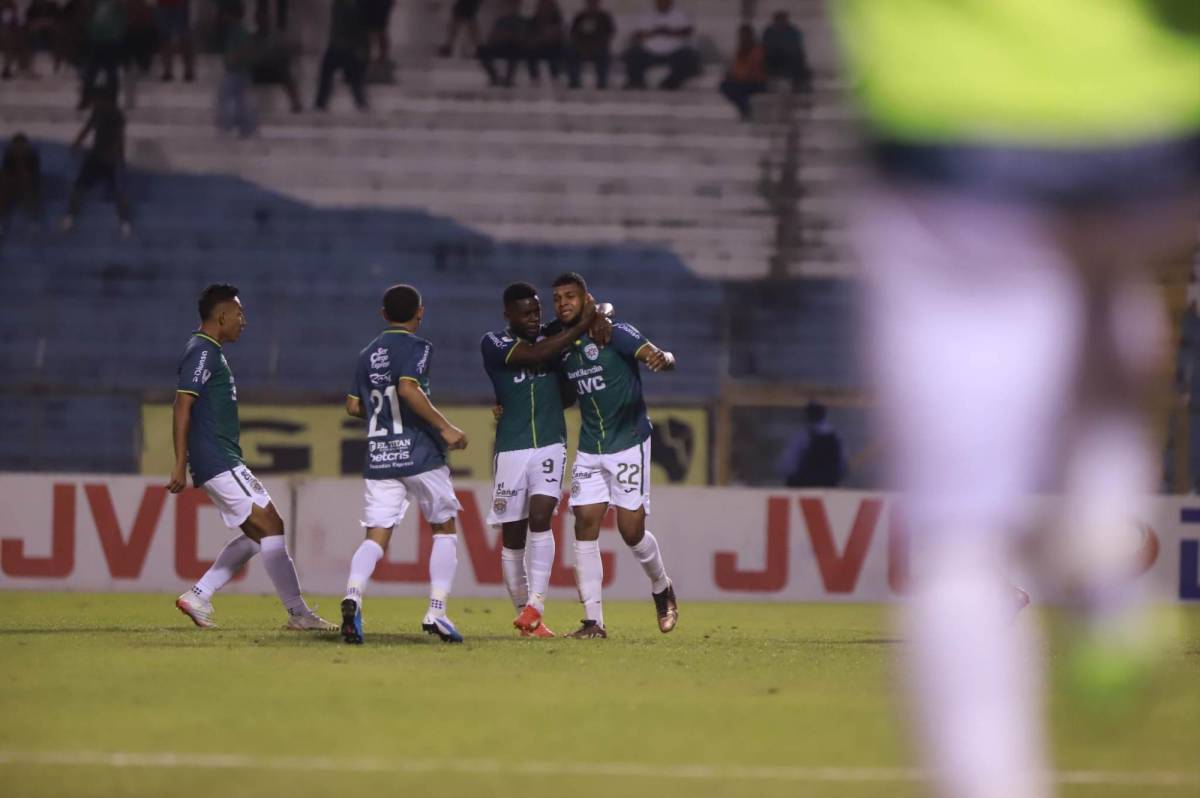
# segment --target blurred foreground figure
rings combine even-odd
[[[1145,412],[1166,343],[1154,269],[1195,246],[1200,147],[1200,7],[1194,0],[1009,0],[998,2],[841,0],[833,4],[869,130],[873,172],[854,207],[855,239],[866,280],[868,340],[881,426],[889,446],[891,484],[903,491],[918,573],[904,620],[910,645],[908,669],[920,742],[938,794],[955,798],[1043,798],[1053,793],[1045,762],[1036,656],[1027,624],[1014,624],[1014,595],[1004,578],[1019,539],[1030,527],[1029,495],[1049,489],[1069,497],[1054,539],[1055,585],[1082,608],[1084,646],[1120,657],[1143,627],[1130,581],[1129,528],[1156,483]]]

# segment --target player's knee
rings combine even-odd
[[[551,526],[553,511],[545,511],[531,510],[529,518],[529,523],[530,529],[537,530],[548,530]]]

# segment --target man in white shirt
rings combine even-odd
[[[698,53],[692,44],[693,26],[688,14],[674,7],[674,0],[655,0],[655,10],[642,17],[637,24],[632,44],[625,56],[627,74],[626,89],[646,89],[645,72],[651,67],[663,65],[668,66],[669,71],[666,77],[660,84],[660,89],[677,90],[687,80],[700,72],[700,61]]]

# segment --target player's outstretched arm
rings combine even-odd
[[[507,364],[515,366],[534,366],[553,358],[578,337],[588,332],[596,318],[596,306],[590,295],[585,302],[579,318],[574,325],[535,343],[518,340],[508,355]]]
[[[468,444],[467,436],[463,431],[448,421],[444,415],[433,405],[417,383],[413,379],[402,378],[397,387],[398,396],[423,420],[435,428],[442,437],[449,449],[465,449]]]
[[[669,371],[675,369],[675,358],[672,353],[662,350],[648,342],[639,349],[636,355],[637,359],[645,364],[653,372]]]
[[[362,419],[366,419],[366,413],[361,400],[358,396],[347,395],[345,405],[346,413],[351,416]]]
[[[186,468],[187,464],[187,440],[190,423],[190,415],[191,409],[197,397],[192,393],[184,391],[176,391],[173,409],[173,438],[175,461],[168,486],[168,490],[172,493],[178,493],[185,489],[187,485]]]

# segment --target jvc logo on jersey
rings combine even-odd
[[[371,353],[369,357],[372,369],[385,369],[390,367],[390,358],[387,348],[381,347]]]
[[[581,394],[589,394],[606,389],[606,385],[602,374],[591,376],[576,380],[577,391]]]

